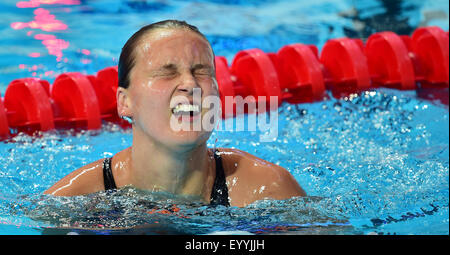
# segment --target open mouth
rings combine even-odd
[[[188,116],[192,117],[197,115],[201,113],[199,105],[187,104],[179,104],[172,109],[172,113],[176,116]]]

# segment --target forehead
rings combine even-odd
[[[138,41],[136,48],[136,63],[142,61],[147,62],[152,65],[165,64],[168,62],[192,61],[199,62],[204,62],[213,61],[213,54],[212,49],[209,43],[206,39],[194,32],[186,29],[157,29],[146,34]]]

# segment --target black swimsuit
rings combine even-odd
[[[227,188],[225,176],[221,158],[217,151],[214,154],[216,165],[216,176],[214,182],[210,201],[210,205],[220,205],[229,206],[228,188]],[[112,172],[111,166],[111,162],[112,158],[106,158],[103,162],[103,174],[105,190],[112,190],[117,189]]]

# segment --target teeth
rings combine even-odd
[[[185,104],[182,104],[178,105],[171,111],[175,114],[179,113],[180,112],[199,112],[199,106],[197,105]]]

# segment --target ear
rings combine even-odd
[[[131,101],[129,96],[129,92],[127,89],[120,87],[118,87],[116,95],[117,105],[118,116],[124,116],[133,117],[132,114],[133,116],[131,109]]]

